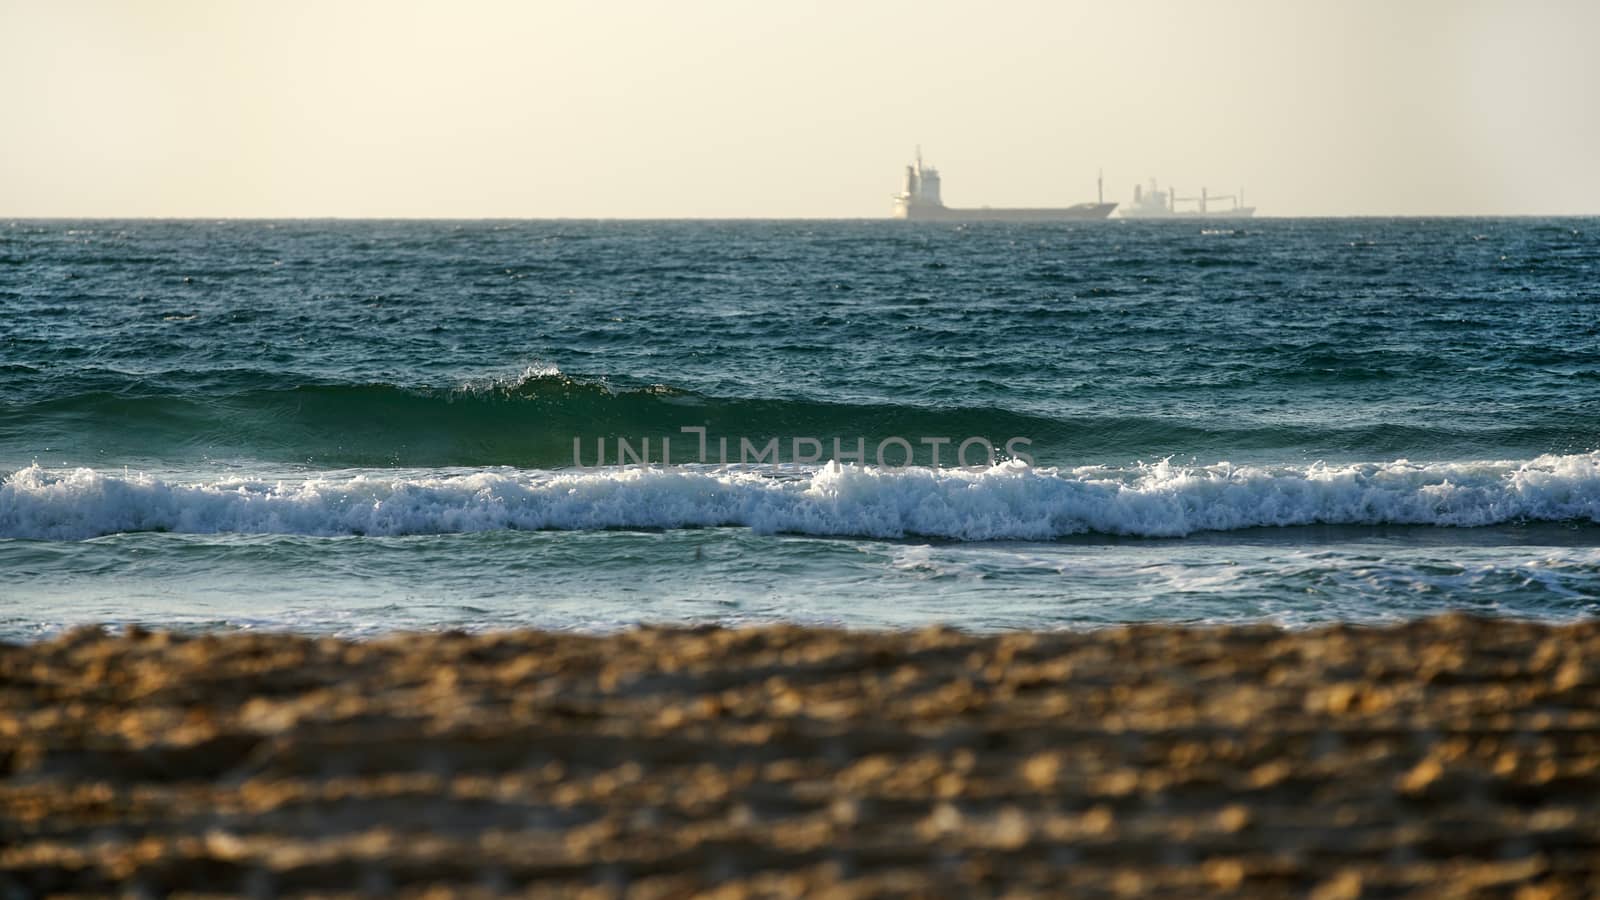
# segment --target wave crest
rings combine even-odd
[[[1600,452],[1516,461],[1416,464],[1404,461],[1333,466],[1175,466],[1167,462],[1119,468],[1038,469],[1014,461],[983,471],[840,467],[753,470],[643,469],[551,472],[498,469],[455,474],[438,473],[327,475],[295,481],[170,482],[150,477],[110,475],[90,469],[48,470],[35,465],[15,472],[0,485],[0,537],[67,541],[137,531],[325,535],[410,535],[517,529],[567,530],[741,526],[764,532],[883,538],[914,536],[959,540],[1048,540],[1081,533],[1166,537],[1267,526],[1412,524],[1471,527],[1523,520],[1600,522]]]

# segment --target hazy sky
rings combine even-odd
[[[1155,176],[1187,193],[1244,190],[1263,215],[1600,213],[1600,0],[1353,0],[1230,2],[722,2],[97,2],[0,0],[0,216],[884,216],[915,144],[942,170],[950,205],[1066,204],[1094,198],[1096,169],[1104,168],[1107,199],[1128,200],[1134,183]]]

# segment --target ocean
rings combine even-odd
[[[0,232],[0,640],[33,640],[87,622],[187,629],[280,629],[362,636],[402,629],[613,629],[631,625],[782,622],[905,629],[940,623],[971,630],[1082,628],[1129,621],[1314,623],[1397,621],[1452,610],[1561,621],[1600,613],[1600,220],[1521,218],[943,224],[882,221],[11,221]]]

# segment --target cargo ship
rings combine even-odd
[[[1009,222],[1047,222],[1106,219],[1118,204],[1103,202],[1103,182],[1097,202],[1087,202],[1061,208],[955,208],[944,206],[941,195],[941,180],[937,169],[924,163],[918,147],[914,163],[906,167],[902,192],[893,196],[893,218],[910,220],[965,222],[986,221]]]
[[[1179,197],[1174,189],[1161,190],[1155,179],[1150,179],[1148,191],[1135,184],[1132,204],[1123,206],[1119,213],[1120,218],[1212,219],[1247,218],[1254,216],[1255,208],[1244,205],[1242,188],[1234,195],[1210,195],[1206,188],[1202,188],[1199,197]],[[1230,205],[1218,207],[1213,204],[1225,201]],[[1179,203],[1195,205],[1180,207]]]

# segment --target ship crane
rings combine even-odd
[[[1180,196],[1171,185],[1163,191],[1153,177],[1149,182],[1147,191],[1142,185],[1134,184],[1133,205],[1124,208],[1122,214],[1126,218],[1248,218],[1254,216],[1255,208],[1244,205],[1244,192],[1242,188],[1234,194],[1222,195],[1211,194],[1208,188],[1202,187],[1199,196]]]
[[[1182,197],[1177,195],[1175,188],[1169,187],[1169,208],[1176,213],[1176,207],[1179,202],[1191,202],[1199,204],[1200,211],[1205,212],[1206,198],[1204,194],[1204,188],[1201,196],[1195,197],[1196,196]]]
[[[1198,211],[1203,214],[1207,213],[1211,201],[1231,201],[1233,210],[1237,210],[1243,207],[1243,191],[1242,187],[1235,195],[1210,195],[1207,189],[1203,187],[1201,195],[1197,197],[1178,197],[1173,191],[1171,197],[1171,208],[1175,211],[1177,202],[1193,202],[1198,203]]]

